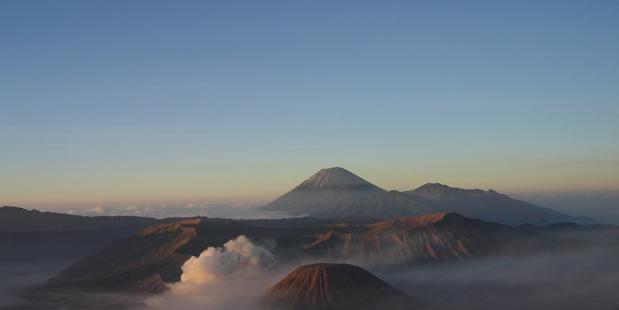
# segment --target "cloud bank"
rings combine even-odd
[[[619,300],[616,295],[619,285],[619,270],[616,263],[619,253],[619,247],[600,247],[568,253],[537,255],[517,258],[503,257],[492,258],[476,261],[434,265],[380,274],[381,277],[406,293],[424,300],[438,310],[466,310],[470,309],[483,310],[499,309],[512,310],[528,309],[532,310],[557,309],[569,310],[592,309],[603,309],[614,310],[619,309]]]
[[[101,206],[82,211],[69,210],[68,213],[89,216],[135,216],[156,218],[185,217],[195,217],[199,216],[203,217],[241,219],[265,219],[289,217],[287,213],[283,212],[261,210],[260,205],[240,205],[236,206],[223,204],[192,204],[182,205],[151,205],[119,207],[115,207]]]

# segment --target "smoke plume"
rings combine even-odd
[[[216,309],[220,310],[235,309],[256,309],[258,301],[266,289],[272,285],[281,274],[275,270],[277,263],[274,256],[268,247],[255,244],[246,237],[242,235],[225,243],[222,248],[209,247],[198,256],[190,258],[182,267],[181,282],[171,285],[169,292],[144,301],[149,309]]]
[[[274,256],[267,248],[255,245],[245,236],[240,236],[225,243],[223,248],[210,247],[201,253],[199,257],[191,257],[182,267],[183,272],[181,278],[181,283],[202,284],[211,283],[219,281],[227,277],[239,275],[254,276],[258,274],[264,269],[270,267],[274,264]]]

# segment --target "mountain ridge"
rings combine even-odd
[[[8,206],[2,206],[0,209],[0,232],[47,232],[108,229],[137,226],[141,225],[145,227],[158,221],[152,218],[132,216],[82,216],[56,212],[42,211],[34,209],[30,210],[18,207]]]
[[[377,222],[342,221],[337,224],[326,222],[315,223],[308,226],[275,224],[270,221],[289,221],[285,220],[247,221],[200,218],[186,219],[171,223],[154,224],[140,233],[110,245],[90,256],[83,258],[48,282],[42,291],[75,287],[105,291],[125,290],[140,293],[155,293],[165,290],[165,283],[180,282],[181,266],[192,256],[199,256],[207,247],[219,247],[242,234],[257,244],[262,242],[278,244],[271,252],[283,262],[304,262],[308,257],[320,261],[354,261],[359,259],[375,266],[388,268],[392,267],[431,263],[456,262],[499,254],[521,254],[552,250],[566,246],[569,250],[590,245],[590,239],[574,239],[571,233],[580,235],[585,231],[596,240],[603,238],[617,241],[616,235],[619,231],[616,227],[584,227],[568,225],[561,230],[538,227],[515,227],[472,219],[453,213],[444,212],[409,218],[389,219]]]
[[[439,183],[427,183],[413,190],[402,192],[408,195],[425,198],[439,205],[442,210],[450,212],[455,212],[465,216],[490,221],[511,225],[519,225],[527,223],[538,225],[544,225],[561,222],[576,222],[584,224],[588,224],[592,223],[588,219],[575,217],[565,214],[553,209],[540,206],[513,198],[505,194],[500,193],[493,190],[469,189],[464,189],[453,187]]]
[[[266,210],[286,212],[292,215],[300,215],[321,218],[335,218],[362,217],[382,219],[396,217],[406,217],[439,212],[456,212],[468,217],[512,225],[530,224],[543,225],[559,222],[573,222],[585,224],[592,224],[590,220],[564,214],[558,211],[515,199],[491,189],[486,191],[479,189],[461,189],[438,183],[427,183],[415,189],[402,192],[385,190],[340,167],[334,167],[320,170],[294,188],[263,207]]]
[[[528,238],[509,226],[468,218],[456,213],[446,212],[427,215],[389,219],[378,222],[353,227],[343,226],[334,226],[329,230],[316,237],[313,242],[304,246],[305,250],[315,256],[336,259],[361,258],[374,264],[385,265],[413,264],[454,261],[458,261],[485,256],[499,252],[500,249],[513,247],[517,240],[524,240]]]

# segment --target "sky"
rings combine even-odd
[[[618,191],[619,187],[619,1],[118,1],[50,1],[0,0],[0,204],[47,208],[202,202],[251,203],[272,200],[323,167],[341,166],[386,189],[409,190],[430,181],[459,187],[493,189],[506,192]]]

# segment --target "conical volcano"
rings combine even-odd
[[[359,190],[384,191],[380,188],[345,169],[340,167],[334,167],[320,170],[295,188],[297,190],[351,190],[355,189]]]
[[[372,274],[358,266],[343,264],[333,264],[321,263],[298,267],[269,290],[264,301],[265,305],[273,309],[282,310],[362,310],[379,309],[383,310],[410,309],[421,309],[421,303],[402,293]]]
[[[363,199],[385,192],[386,191],[352,173],[345,169],[337,167],[322,169],[290,191],[275,200],[265,207],[266,210],[281,211],[296,215],[309,215],[323,217],[329,217],[340,207],[348,206],[354,204]]]

